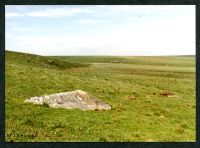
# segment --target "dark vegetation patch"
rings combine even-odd
[[[47,107],[49,107],[49,104],[45,102],[42,104],[42,106]]]

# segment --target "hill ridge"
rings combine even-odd
[[[64,69],[69,68],[87,67],[91,64],[89,64],[77,62],[64,61],[64,60],[53,57],[49,57],[38,55],[26,53],[17,52],[13,51],[10,51],[6,50],[5,53],[6,58],[6,62],[16,62],[21,64],[25,64],[37,66],[48,68]]]

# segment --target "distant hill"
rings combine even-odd
[[[6,57],[5,57],[6,62],[11,62],[15,63],[26,64],[34,66],[36,66],[48,68],[54,68],[61,69],[70,68],[87,67],[89,66],[89,64],[79,63],[81,62],[76,62],[64,61],[64,60],[51,57],[46,57],[32,54],[16,52],[12,51],[6,51],[5,53]]]
[[[196,57],[196,55],[179,55],[177,56],[186,57]]]

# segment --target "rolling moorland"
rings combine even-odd
[[[192,141],[196,141],[196,105],[195,84],[196,80],[195,73],[195,56],[164,56],[156,57],[106,56],[71,56],[45,57],[29,54],[6,51],[5,72],[6,74],[5,91],[6,135],[6,142],[14,141],[15,142],[34,142],[61,141],[65,142],[72,141],[104,141],[124,141],[135,142],[168,141],[172,142]],[[46,106],[24,103],[24,100],[31,97],[61,92],[77,90],[78,89],[85,91],[93,95],[111,105],[112,109],[108,111],[82,111],[78,109],[66,110],[68,109],[56,109]]]

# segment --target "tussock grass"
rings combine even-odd
[[[82,57],[56,57],[60,66],[44,61],[49,60],[55,61],[55,57],[43,57],[10,52],[6,52],[6,127],[6,141],[19,141],[24,142],[30,141],[34,142],[45,141],[135,141],[195,141],[196,137],[195,110],[195,58],[190,56],[164,57]],[[81,111],[77,109],[71,110],[61,109],[55,109],[43,106],[24,103],[25,99],[35,96],[45,95],[58,92],[71,91],[76,89],[80,89],[89,93],[103,100],[112,106],[112,110],[108,111]],[[80,66],[70,67],[61,66],[70,63],[77,63]],[[169,92],[177,97],[167,95],[162,95],[163,92]]]

